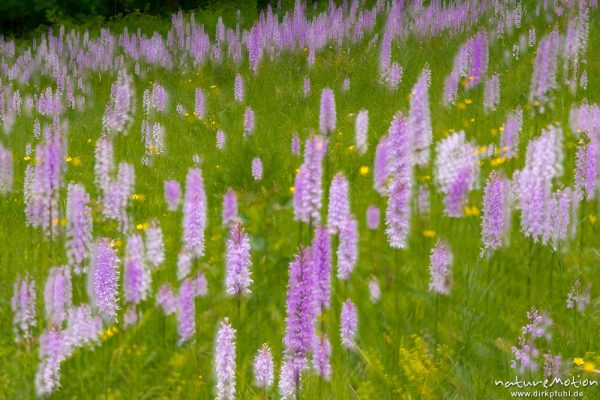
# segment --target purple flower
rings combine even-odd
[[[367,208],[366,217],[366,219],[367,225],[370,230],[374,230],[378,229],[380,220],[380,212],[379,208],[373,205],[372,205]]]
[[[179,341],[178,342],[180,345],[193,337],[195,333],[195,292],[193,283],[187,279],[182,282],[179,292],[177,303],[177,317]]]
[[[242,77],[239,73],[235,75],[234,86],[234,96],[235,100],[241,103],[244,101],[244,82]]]
[[[248,105],[245,110],[244,117],[244,136],[245,138],[249,136],[254,132],[255,128],[255,118],[254,111]]]
[[[448,192],[444,198],[445,212],[449,217],[460,217],[463,215],[462,208],[468,196],[469,190],[472,185],[473,173],[471,166],[466,166],[460,170],[449,188]]]
[[[311,223],[320,223],[320,211],[322,204],[322,163],[323,157],[327,149],[327,142],[320,136],[311,135],[306,141],[305,148],[304,162],[298,171],[294,184],[294,211],[295,219],[301,221]]]
[[[12,154],[9,149],[6,148],[0,144],[0,195],[6,195],[12,191],[13,183],[13,159]]]
[[[342,172],[338,172],[333,179],[330,188],[327,225],[330,233],[333,234],[337,234],[340,232],[344,225],[350,212],[349,195],[349,191],[348,182]]]
[[[439,240],[438,242],[431,251],[430,260],[430,274],[431,280],[429,286],[429,290],[439,294],[448,295],[450,291],[450,271],[449,267],[453,264],[453,256],[447,244]]]
[[[257,353],[254,359],[253,366],[253,370],[256,386],[266,390],[273,384],[274,378],[274,365],[271,350],[265,342]]]
[[[358,151],[361,155],[366,153],[368,146],[367,138],[369,121],[368,116],[368,110],[360,110],[357,115],[356,119],[355,128],[355,134],[356,136],[355,141],[356,147]]]
[[[300,148],[301,146],[300,139],[297,132],[293,135],[291,143],[291,151],[293,155],[300,155],[301,150]]]
[[[312,243],[311,252],[314,277],[314,294],[315,304],[317,311],[321,311],[330,307],[331,299],[331,252],[329,235],[325,227],[320,226],[315,229],[315,236]]]
[[[398,63],[394,62],[393,64],[392,62],[389,72],[389,76],[388,80],[389,86],[392,90],[396,90],[400,84],[402,80],[403,73],[403,69],[402,68]]]
[[[68,310],[72,305],[72,293],[71,274],[68,266],[56,267],[51,268],[47,279],[44,291],[44,302],[46,317],[49,323],[55,327],[59,328],[66,319]]]
[[[229,187],[223,197],[222,223],[226,227],[230,226],[239,220],[237,200],[237,196],[234,190],[230,187]]]
[[[252,161],[252,175],[255,181],[259,181],[262,179],[263,173],[263,168],[261,159],[259,157],[255,157]]]
[[[331,351],[331,346],[329,341],[325,335],[319,336],[318,334],[314,339],[313,348],[313,352],[312,363],[313,367],[317,374],[321,377],[326,381],[329,381],[331,376],[331,367],[330,363]]]
[[[102,119],[103,125],[109,131],[118,133],[125,132],[130,123],[133,121],[134,105],[135,98],[133,81],[130,75],[128,75],[125,69],[121,69],[118,73],[117,79],[113,84],[111,88],[111,95]]]
[[[519,338],[519,346],[512,346],[511,351],[514,357],[511,363],[511,367],[518,370],[520,374],[536,372],[538,368],[538,363],[536,359],[539,355],[539,351],[536,347],[536,339],[544,337],[548,340],[552,338],[547,329],[552,325],[552,321],[543,315],[533,306],[531,311],[527,313],[529,323],[521,328],[521,334]]]
[[[163,238],[163,234],[160,226],[158,222],[154,220],[150,222],[149,228],[145,231],[146,235],[145,241],[146,247],[146,261],[152,268],[156,268],[164,262],[165,258],[165,252]]]
[[[320,110],[320,118],[319,123],[320,133],[324,135],[329,136],[336,128],[336,107],[335,103],[334,92],[328,88],[324,88],[321,95]]]
[[[342,280],[348,280],[348,279],[356,264],[358,259],[358,225],[356,220],[350,215],[348,215],[339,233],[339,245],[337,251],[337,277]]]
[[[167,316],[177,312],[178,304],[175,294],[169,284],[165,283],[166,284],[161,285],[156,294],[156,303],[158,307],[160,307]]]
[[[36,300],[35,281],[26,275],[24,278],[17,278],[14,284],[14,293],[11,302],[11,308],[13,312],[13,329],[15,336],[15,341],[28,340],[32,337],[32,328],[37,325],[35,305]]]
[[[235,384],[236,353],[235,334],[236,332],[229,323],[228,318],[225,318],[221,323],[216,338],[215,363],[215,370],[217,382],[216,386],[217,392],[216,400],[234,400],[236,391]]]
[[[568,295],[567,301],[567,309],[575,309],[582,314],[587,308],[590,303],[590,297],[591,285],[582,290],[581,287],[581,282],[578,278],[572,287],[571,291]]]
[[[549,99],[549,93],[558,86],[556,81],[559,45],[559,34],[557,28],[540,40],[536,54],[531,82],[530,97],[530,101],[534,102],[543,103]]]
[[[84,271],[83,265],[84,261],[89,257],[92,239],[92,231],[93,227],[92,212],[89,206],[90,199],[83,186],[79,184],[70,183],[68,186],[67,197],[67,206],[66,217],[67,221],[66,232],[66,240],[65,244],[67,257],[69,264],[74,270],[77,275]]]
[[[193,260],[193,256],[190,252],[183,248],[178,254],[177,265],[177,276],[179,280],[184,280],[190,273],[192,265]]]
[[[500,137],[500,144],[503,157],[508,158],[514,157],[518,154],[519,146],[519,134],[521,133],[523,116],[521,107],[511,112],[510,112],[505,123],[504,122],[503,130]]]
[[[300,373],[306,368],[307,356],[312,348],[312,341],[314,334],[314,323],[316,311],[314,305],[314,283],[312,266],[309,260],[309,252],[300,246],[294,260],[290,265],[286,304],[286,333],[284,339],[284,364],[289,370],[285,371],[283,365],[280,380],[280,390],[284,395],[299,390]]]
[[[412,90],[410,100],[410,113],[407,121],[414,153],[414,161],[416,165],[423,166],[428,164],[430,156],[430,148],[432,141],[432,132],[430,111],[429,104],[429,89],[431,78],[431,72],[428,65],[426,65],[420,75],[415,85]]]
[[[484,191],[482,225],[482,240],[483,244],[482,253],[490,252],[501,247],[507,240],[510,227],[510,200],[509,196],[510,182],[504,177],[492,172],[488,180]]]
[[[123,282],[123,295],[126,302],[137,304],[146,299],[151,287],[151,275],[145,263],[145,258],[144,243],[140,235],[131,235],[128,239],[126,244],[125,267]]]
[[[74,349],[85,346],[91,347],[99,342],[99,336],[102,329],[102,320],[99,316],[93,315],[90,306],[85,304],[79,306],[70,308],[67,315],[67,328],[64,330],[65,340],[70,348]]]
[[[250,243],[248,235],[240,222],[232,226],[227,243],[226,264],[226,277],[225,279],[226,293],[230,295],[234,295],[238,296],[247,295],[251,293],[249,288],[252,283],[251,274],[249,269],[252,264],[250,250]]]
[[[167,209],[170,211],[175,211],[178,209],[181,199],[181,188],[179,182],[172,180],[166,180],[164,183],[164,192],[165,200],[167,204]]]
[[[195,93],[195,109],[194,113],[197,118],[201,120],[204,119],[205,115],[205,96],[201,88],[196,88]]]
[[[357,333],[357,323],[358,325],[357,312],[354,303],[348,299],[343,303],[341,312],[340,321],[340,328],[341,342],[343,347],[347,349],[351,350],[355,349],[356,345],[355,341]]]
[[[309,78],[307,77],[305,77],[303,81],[303,93],[305,98],[307,97],[310,92],[311,88],[311,83]]]
[[[576,186],[576,192],[580,198],[594,199],[596,190],[598,186],[597,178],[598,176],[598,151],[596,150],[597,144],[593,142],[587,144],[578,146],[576,154],[575,182]]]
[[[387,187],[389,174],[388,165],[388,159],[389,141],[388,136],[382,136],[376,148],[375,154],[374,165],[374,189],[381,195],[386,194]]]
[[[391,190],[388,200],[386,212],[386,232],[390,246],[394,248],[406,248],[408,235],[410,226],[410,199],[411,191],[410,182],[397,178],[392,181]]]
[[[96,244],[96,246],[90,271],[88,275],[89,283],[89,293],[92,303],[102,317],[106,320],[116,321],[119,307],[118,303],[119,289],[119,260],[115,250],[110,247],[109,240],[105,238]]]
[[[369,282],[368,286],[370,295],[370,300],[373,304],[378,303],[381,297],[381,291],[379,283],[377,279],[378,278],[372,277]]]
[[[226,139],[224,131],[223,131],[219,129],[216,133],[216,145],[217,149],[221,150],[224,148]]]
[[[183,221],[183,239],[186,249],[190,251],[194,257],[202,257],[204,254],[205,240],[204,236],[207,223],[207,203],[202,176],[200,169],[194,168],[190,168],[186,178],[186,190],[183,209],[184,216]]]
[[[483,108],[486,113],[495,110],[500,103],[500,80],[498,74],[494,74],[485,82],[484,97]]]
[[[56,329],[52,329],[45,332],[40,335],[39,362],[35,377],[35,384],[36,394],[41,397],[50,394],[60,387],[60,370],[61,364],[70,354],[71,349],[65,339],[65,334],[61,331]]]

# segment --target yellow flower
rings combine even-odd
[[[132,196],[132,200],[135,200],[144,201],[145,197],[144,195],[138,194],[133,194]]]
[[[466,108],[465,104],[461,102],[462,103],[458,103],[457,106],[459,109],[464,110]]]
[[[81,165],[81,160],[79,156],[72,158],[72,163],[74,166],[78,166]]]
[[[66,162],[69,163],[74,159],[70,156],[67,156],[65,159]]]
[[[214,89],[217,88],[217,85],[214,85],[214,84],[210,86],[210,89]]]
[[[25,156],[24,159],[26,161],[28,161],[32,158],[29,156]]]
[[[533,105],[537,107],[538,106],[540,105],[539,101],[535,101],[534,100]]]
[[[360,175],[364,176],[368,174],[369,170],[369,167],[367,166],[362,166],[359,171]]]
[[[584,364],[585,363],[583,359],[584,358],[578,357],[577,357],[573,359],[573,362],[578,366],[580,366]]]
[[[498,157],[498,158],[493,159],[490,161],[490,165],[493,167],[496,167],[502,164],[506,161],[506,158],[502,157]]]
[[[504,127],[502,126],[498,128],[500,129],[499,130],[500,132],[504,132]]]
[[[475,118],[471,118],[470,121],[471,122],[475,122]]]
[[[295,189],[294,185],[293,187],[292,185],[289,189],[290,192],[293,193],[294,193]]]
[[[465,99],[465,102],[467,105],[472,104],[472,100],[468,98],[469,99]]]
[[[464,208],[464,212],[466,216],[478,216],[480,213],[479,209],[475,206],[467,206]]]
[[[67,223],[67,219],[63,217],[60,222],[61,224],[61,226],[65,227]]]
[[[148,229],[149,225],[147,222],[146,223],[138,224],[136,225],[136,229],[139,230],[144,230]]]
[[[474,81],[475,79],[475,77],[473,76],[469,76],[469,81]]]
[[[347,150],[350,154],[351,153],[354,151],[355,147],[356,146],[352,145],[348,147]]]
[[[588,217],[590,224],[594,225],[596,222],[597,218],[594,214],[590,214]]]
[[[594,363],[590,362],[585,362],[584,366],[583,367],[584,371],[589,372],[594,372],[596,369],[596,367]]]
[[[433,230],[424,230],[422,233],[423,236],[427,238],[432,238],[436,236],[436,232]]]

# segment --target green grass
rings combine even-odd
[[[564,185],[572,183],[577,140],[567,126],[570,108],[581,101],[598,102],[600,95],[600,20],[597,10],[590,13],[590,40],[586,68],[589,79],[588,89],[573,95],[562,85],[544,114],[535,113],[528,101],[534,49],[506,62],[502,53],[533,25],[540,37],[554,28],[529,11],[520,29],[490,43],[490,72],[499,72],[502,91],[500,109],[488,115],[483,114],[481,86],[459,94],[458,102],[473,100],[465,109],[442,106],[443,80],[451,68],[455,52],[470,34],[488,25],[474,27],[461,34],[443,34],[425,41],[412,37],[394,45],[393,56],[405,69],[400,89],[392,92],[377,82],[379,47],[369,47],[370,34],[362,43],[328,47],[317,54],[315,67],[307,68],[304,53],[284,54],[273,62],[264,60],[256,77],[248,72],[247,65],[207,65],[174,71],[142,67],[142,77],[134,77],[137,97],[137,115],[128,135],[114,138],[116,160],[135,163],[137,193],[145,196],[130,207],[136,224],[159,219],[165,238],[167,260],[153,275],[154,289],[165,281],[177,285],[176,260],[181,244],[182,212],[167,212],[163,197],[163,180],[176,179],[183,183],[194,154],[200,154],[209,205],[206,255],[193,266],[207,275],[209,295],[196,300],[196,335],[192,343],[177,346],[176,317],[165,317],[150,300],[140,306],[145,315],[136,327],[119,331],[94,349],[80,349],[62,365],[61,387],[52,399],[214,399],[213,348],[218,323],[227,315],[237,331],[237,399],[255,399],[263,395],[252,383],[251,363],[256,352],[265,341],[272,347],[278,369],[281,363],[288,265],[299,244],[310,244],[309,234],[293,220],[291,185],[302,158],[290,156],[290,140],[296,130],[303,140],[318,129],[320,89],[327,87],[335,89],[338,128],[330,140],[330,177],[342,170],[350,182],[352,212],[360,223],[360,259],[347,285],[334,279],[333,308],[323,316],[332,347],[332,382],[321,382],[311,371],[304,376],[302,399],[409,399],[432,398],[481,399],[510,397],[509,390],[494,386],[494,379],[512,379],[510,346],[516,343],[530,306],[535,305],[551,317],[553,340],[543,346],[570,362],[575,356],[596,362],[599,315],[597,292],[600,282],[599,225],[589,221],[588,215],[597,215],[598,201],[587,201],[580,216],[581,242],[568,242],[559,254],[547,246],[533,244],[519,232],[519,215],[513,212],[510,246],[497,251],[490,260],[479,258],[481,216],[452,219],[443,216],[442,197],[432,185],[431,214],[413,217],[408,251],[389,248],[383,227],[371,233],[363,221],[368,205],[378,205],[384,215],[386,200],[373,191],[372,167],[375,147],[398,109],[408,114],[408,93],[426,62],[432,69],[430,100],[435,143],[452,130],[466,130],[467,137],[483,147],[500,139],[491,132],[501,126],[508,113],[518,105],[524,108],[520,156],[497,167],[509,175],[524,164],[525,141],[539,135],[546,124],[558,121],[565,131]],[[22,197],[25,145],[32,140],[33,117],[19,117],[11,133],[0,137],[0,141],[13,152],[15,161],[15,190],[0,202],[0,398],[33,398],[37,348],[13,343],[10,302],[15,277],[28,273],[37,281],[38,335],[46,325],[43,314],[43,285],[50,267],[66,263],[63,238],[50,242],[39,230],[26,227]],[[81,160],[79,167],[69,163],[65,181],[82,182],[94,198],[99,194],[93,183],[94,145],[100,135],[102,114],[115,76],[94,74],[88,78],[92,91],[82,112],[68,111],[68,154]],[[224,249],[227,232],[221,227],[221,198],[229,185],[237,191],[240,212],[252,240],[252,295],[242,301],[242,316],[237,316],[236,300],[224,294]],[[152,168],[139,163],[144,151],[140,130],[142,118],[141,93],[155,81],[160,82],[169,92],[169,112],[157,117],[167,131],[167,154],[156,158]],[[454,254],[452,295],[438,298],[429,291],[429,252],[439,237],[448,242]],[[339,310],[346,298],[352,298],[359,312],[358,352],[342,350],[339,337]],[[592,287],[592,305],[582,315],[566,308],[566,297],[577,277]],[[362,157],[353,151],[355,114],[362,108],[369,110],[369,152]],[[194,91],[199,86],[207,93],[207,118],[202,122],[192,116]],[[247,141],[242,140],[243,111],[248,104],[256,111],[256,131]],[[94,216],[95,236],[117,239],[116,225]],[[233,79],[238,69],[245,78],[246,97],[243,105],[233,101]],[[380,304],[370,304],[367,285],[372,274],[378,277],[383,292]],[[36,73],[27,85],[20,86],[22,94],[37,92],[49,83]],[[263,181],[254,183],[250,171],[251,159],[260,156],[264,167]],[[74,278],[75,301],[88,301],[83,278]],[[219,127],[228,134],[224,151],[215,149],[215,132]],[[311,78],[312,91],[306,100],[302,94],[303,77]],[[481,209],[481,190],[471,192],[469,203]],[[480,180],[482,186],[493,167],[484,160]],[[419,182],[425,181],[434,172],[430,168],[417,172]],[[191,116],[181,117],[175,111],[175,104],[182,103]],[[600,397],[598,387],[583,390],[588,399]],[[598,375],[570,367],[573,373],[597,380]],[[346,94],[340,89],[345,76],[350,77],[351,88]],[[423,230],[435,230],[435,238],[424,237]],[[528,293],[529,268],[532,275],[531,302]],[[371,168],[365,177],[358,172],[363,165]],[[160,30],[170,21],[154,21]],[[141,21],[130,19],[130,31]],[[277,398],[276,387],[269,392],[270,398]],[[214,24],[216,14],[206,16]]]

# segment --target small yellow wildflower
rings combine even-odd
[[[423,236],[427,238],[432,238],[436,236],[436,232],[433,230],[424,230],[422,233]]]
[[[67,156],[65,159],[66,162],[68,163],[72,162],[73,158],[71,156]]]
[[[59,220],[58,218],[54,218],[52,221],[52,224],[55,226],[59,224]]]
[[[584,364],[585,363],[583,359],[584,358],[578,357],[577,357],[573,359],[574,364],[578,366],[580,366]]]
[[[26,161],[28,161],[32,158],[29,156],[25,156],[24,159]]]
[[[465,103],[468,105],[472,104],[472,99],[468,98],[466,100],[465,98]]]
[[[292,185],[289,189],[290,192],[293,193],[294,193],[295,189],[294,185],[293,187]]]
[[[477,216],[480,214],[480,210],[475,206],[466,206],[464,209],[464,214],[467,216]]]
[[[356,146],[352,145],[348,147],[347,150],[350,153],[354,152],[355,147]]]
[[[591,225],[594,225],[595,224],[597,220],[597,216],[593,214],[590,214],[588,217],[588,219]]]
[[[534,100],[533,105],[537,107],[538,106],[540,105],[539,101],[535,101]]]
[[[148,223],[144,223],[140,224],[137,224],[136,227],[137,230],[144,230],[148,229],[149,225]]]
[[[495,158],[490,161],[490,164],[493,168],[498,166],[502,164],[506,161],[506,158],[502,157],[497,157],[499,158]]]
[[[472,118],[471,117],[470,122],[474,123],[472,122],[475,122],[475,118]]]
[[[499,130],[500,132],[504,132],[504,127],[502,126],[498,128],[500,129]]]
[[[67,223],[67,219],[63,217],[60,222],[62,227],[65,227]]]
[[[369,170],[369,167],[367,166],[362,166],[359,171],[360,175],[364,176],[368,174]]]
[[[583,366],[584,371],[589,372],[594,372],[596,369],[596,367],[594,363],[590,362],[585,362],[585,363]]]

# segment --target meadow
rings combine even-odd
[[[0,399],[500,399],[538,390],[580,390],[586,399],[600,398],[599,306],[600,106],[600,14],[595,0],[402,2],[357,0],[325,3],[285,2],[256,12],[226,8],[176,14],[169,20],[133,15],[94,25],[52,28],[28,40],[0,36]],[[519,389],[495,381],[546,381],[555,386]]]

